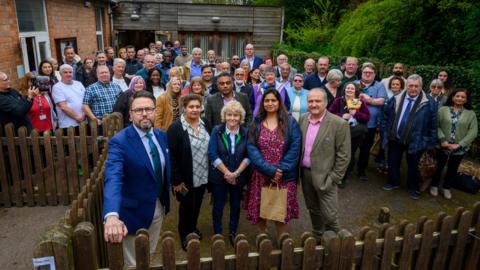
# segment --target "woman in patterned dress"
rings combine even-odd
[[[287,224],[290,220],[299,216],[299,208],[296,198],[298,171],[298,159],[300,154],[301,140],[301,132],[298,124],[293,117],[289,116],[279,92],[274,89],[268,89],[263,95],[258,115],[253,123],[249,132],[249,138],[247,146],[249,157],[253,165],[254,171],[251,179],[249,183],[248,194],[248,198],[246,202],[247,218],[254,224],[258,224],[260,231],[265,232],[267,227],[266,220],[260,217],[261,192],[261,188],[272,183],[279,183],[281,188],[287,189],[287,215],[284,222],[275,222],[277,233],[277,237],[288,230]]]

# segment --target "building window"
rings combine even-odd
[[[103,8],[95,8],[96,27],[96,31],[97,43],[98,50],[104,50],[103,28]]]
[[[49,38],[44,0],[15,0],[16,14],[19,30],[20,45],[22,53],[23,66],[25,72],[32,72],[36,71],[39,64],[42,60],[49,59],[51,55],[49,42]]]
[[[205,60],[208,50],[215,50],[217,58],[226,61],[228,61],[232,55],[236,55],[243,56],[243,48],[247,42],[251,42],[252,37],[251,33],[238,33],[216,32],[179,32],[179,40],[185,44],[190,50],[196,47],[202,48],[202,55]]]
[[[46,28],[44,8],[44,1],[30,0],[16,0],[15,3],[16,4],[17,18],[20,32],[32,32],[47,31]]]

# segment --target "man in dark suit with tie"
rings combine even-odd
[[[382,121],[383,145],[385,148],[388,144],[388,181],[383,187],[384,190],[392,190],[400,187],[400,168],[403,157],[403,153],[406,152],[406,157],[408,170],[407,187],[410,198],[415,200],[419,198],[418,167],[418,163],[423,152],[428,149],[433,149],[437,140],[437,106],[433,98],[422,91],[422,78],[416,74],[408,76],[406,90],[390,99],[384,109],[384,116]]]
[[[155,112],[155,99],[151,93],[143,91],[132,94],[129,105],[132,124],[115,135],[109,142],[109,149],[105,172],[104,195],[104,206],[103,213],[105,224],[104,237],[107,242],[122,243],[124,256],[124,262],[126,266],[135,266],[135,234],[138,229],[143,228],[148,229],[150,237],[150,251],[154,252],[157,244],[164,215],[169,211],[170,166],[166,134],[158,129],[153,128]]]
[[[233,91],[233,80],[232,76],[228,73],[225,72],[218,75],[216,81],[219,92],[215,93],[215,94],[208,97],[206,102],[205,109],[205,116],[212,126],[215,126],[221,123],[221,111],[224,105],[233,100],[239,101],[246,113],[244,126],[248,127],[252,120],[252,111],[250,106],[249,99],[244,93]]]

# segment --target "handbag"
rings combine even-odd
[[[277,182],[276,187],[272,187],[272,183],[271,185],[262,187],[261,191],[260,206],[260,217],[267,220],[271,220],[280,222],[284,223],[287,215],[287,189],[283,188],[282,189]]]
[[[361,137],[365,135],[368,131],[368,129],[367,125],[362,123],[358,123],[358,124],[353,126],[351,125],[350,124],[350,129],[351,137],[352,139]]]
[[[418,165],[418,169],[420,177],[419,178],[419,183],[420,191],[425,191],[430,185],[433,175],[436,173],[437,169],[437,161],[435,156],[436,154],[435,150],[430,150],[432,151],[428,151],[424,152],[420,158]]]
[[[477,194],[480,189],[480,181],[476,180],[474,176],[469,175],[461,173],[457,173],[455,181],[453,183],[453,188],[472,194]]]

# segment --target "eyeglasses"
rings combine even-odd
[[[441,86],[436,85],[432,85],[431,88],[439,89],[443,89],[443,87]]]
[[[154,112],[155,108],[149,107],[145,107],[147,108],[138,108],[130,110],[135,114],[138,115],[142,115],[144,112],[148,114],[150,114]]]
[[[303,82],[303,80],[292,80],[295,82]]]
[[[218,82],[218,85],[230,85],[233,83],[230,81],[227,81],[223,82]]]
[[[370,71],[364,71],[361,73],[366,74],[374,74],[374,72]]]
[[[232,58],[232,60],[241,60],[238,58]]]

